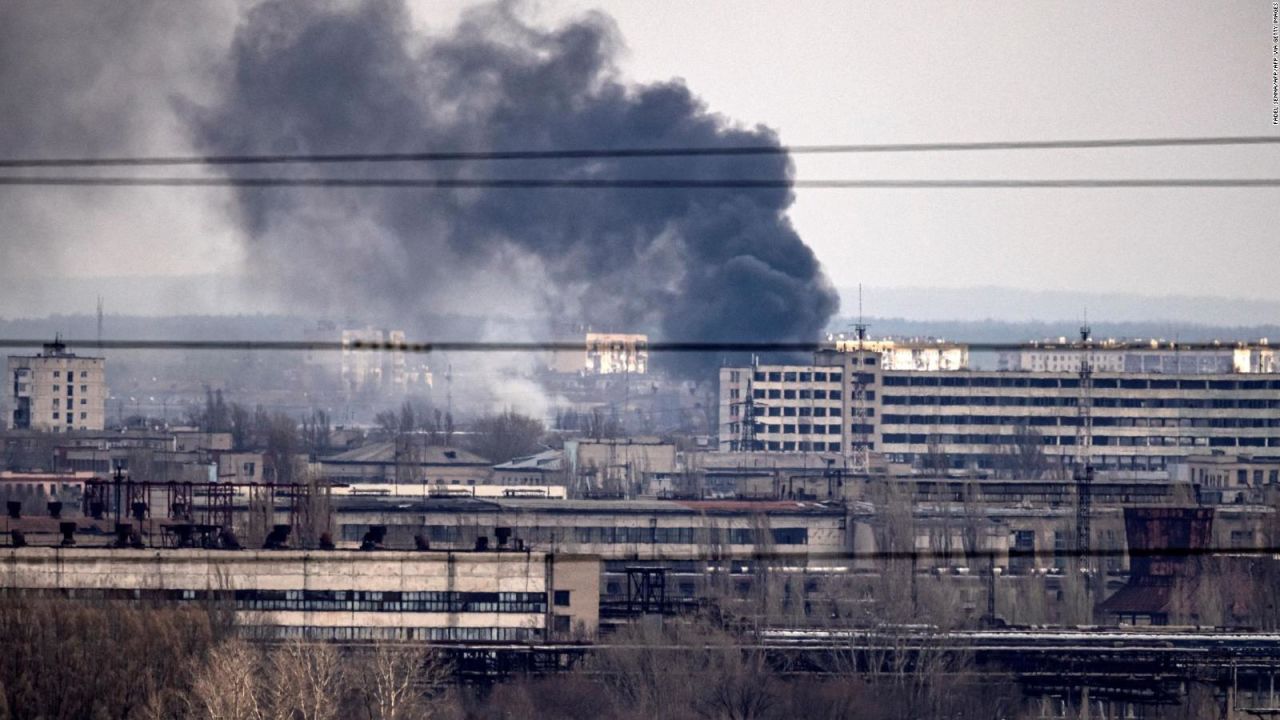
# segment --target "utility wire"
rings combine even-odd
[[[902,179],[864,180],[722,179],[574,179],[523,178],[505,179],[416,178],[198,177],[52,176],[0,176],[0,186],[88,186],[184,188],[197,187],[292,188],[507,189],[577,189],[694,190],[727,189],[751,190],[796,189],[1006,189],[1073,188],[1280,188],[1280,178],[1182,178],[1160,179],[1023,179],[989,180],[967,179],[939,180]]]
[[[523,160],[739,156],[765,156],[811,154],[862,154],[877,153],[1132,148],[1216,146],[1280,144],[1280,135],[1248,136],[1023,141],[794,145],[757,145],[708,147],[471,151],[435,151],[388,153],[278,154],[247,155],[127,156],[96,158],[34,158],[0,159],[0,167],[7,168],[221,165],[376,163]]]
[[[531,341],[509,342],[444,340],[440,341],[403,343],[360,341],[223,340],[133,339],[61,339],[61,344],[72,347],[124,350],[216,350],[239,351],[368,351],[418,353],[445,352],[524,352],[547,351],[585,352],[589,345],[582,341]],[[962,346],[972,352],[992,352],[1046,349],[1097,354],[1153,349],[1186,351],[1225,350],[1252,344],[1248,341],[1214,342],[1144,343],[1108,345],[1099,344],[1061,343],[1030,344],[1026,343],[948,341],[948,345]],[[644,348],[650,352],[710,353],[715,352],[799,352],[836,351],[836,344],[829,342],[712,341],[649,341]],[[0,338],[0,348],[36,348],[48,344],[48,339]]]

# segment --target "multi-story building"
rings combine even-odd
[[[898,371],[881,369],[878,352],[823,352],[817,353],[814,364],[723,368],[720,374],[720,449],[729,450],[817,451],[851,453],[859,445],[883,454],[891,461],[943,468],[984,468],[1036,473],[1027,463],[1042,458],[1051,469],[1086,454],[1097,468],[1127,471],[1163,471],[1170,462],[1214,449],[1246,453],[1280,452],[1280,375],[1249,373],[1129,373],[1096,370],[1085,388],[1078,372]]]
[[[643,334],[603,333],[588,332],[586,336],[585,373],[599,375],[629,373],[634,374],[643,374],[647,373],[648,351],[648,336]]]
[[[107,392],[105,381],[105,359],[100,357],[80,357],[68,351],[62,342],[44,344],[42,353],[32,356],[9,356],[7,364],[8,419],[12,428],[63,432],[75,430],[104,430]]]
[[[1085,350],[1061,337],[1059,343],[1038,343],[1014,350],[999,352],[997,369],[1036,372],[1079,372],[1083,358],[1088,354],[1092,370],[1106,372],[1189,374],[1254,373],[1268,374],[1280,372],[1280,355],[1265,342],[1253,345],[1224,345],[1220,347],[1204,347],[1182,348],[1174,344],[1156,342],[1137,344],[1110,341],[1100,343],[1096,351]]]
[[[342,386],[347,392],[356,393],[368,390],[380,391],[389,390],[401,393],[417,389],[425,389],[432,386],[433,378],[430,368],[424,363],[405,352],[398,350],[376,350],[364,349],[370,346],[398,346],[406,344],[407,336],[403,330],[384,330],[371,327],[360,329],[348,329],[341,332],[341,358],[340,375]]]
[[[966,345],[931,339],[894,340],[890,339],[871,340],[844,333],[828,335],[828,341],[834,344],[836,350],[842,352],[866,351],[880,353],[880,366],[887,370],[957,370],[967,367],[969,363],[969,351]]]

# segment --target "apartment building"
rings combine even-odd
[[[341,332],[341,345],[340,378],[343,388],[350,393],[358,393],[368,391],[388,391],[399,393],[430,388],[433,383],[433,371],[418,357],[400,350],[371,350],[366,348],[372,347],[404,345],[407,341],[406,333],[401,330],[385,330],[372,327],[366,327],[361,329],[346,329]]]
[[[647,373],[648,353],[648,337],[644,334],[622,333],[604,333],[588,332],[585,338],[585,373],[595,375],[622,374],[622,373],[643,374]]]
[[[80,430],[104,430],[107,389],[105,382],[105,359],[100,357],[82,357],[68,351],[62,342],[44,344],[42,353],[32,356],[9,356],[7,362],[7,418],[12,428],[60,432]]]
[[[967,345],[932,339],[909,339],[905,340],[860,338],[856,334],[836,333],[828,335],[827,340],[840,352],[866,351],[880,353],[880,367],[889,370],[960,370],[969,365],[969,351]]]
[[[1061,343],[1039,344],[999,353],[996,366],[1002,370],[1041,372],[1079,372],[1082,361],[1087,355],[1095,372],[1197,374],[1252,373],[1268,374],[1280,372],[1280,359],[1276,349],[1265,343],[1236,346],[1182,348],[1177,345],[1155,342],[1145,345],[1103,342],[1096,351],[1087,351],[1070,344],[1063,338]]]
[[[853,452],[858,444],[883,454],[890,461],[949,468],[1007,469],[1015,458],[1027,455],[1027,443],[1052,466],[1071,463],[1081,452],[1082,429],[1087,415],[1092,441],[1086,453],[1097,468],[1135,472],[1164,471],[1169,463],[1213,450],[1259,454],[1280,453],[1280,375],[1251,373],[1131,373],[1099,370],[1084,388],[1078,372],[978,371],[884,371],[878,352],[818,352],[813,364],[723,368],[720,373],[720,450]]]

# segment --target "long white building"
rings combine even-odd
[[[947,467],[1001,469],[1033,441],[1054,464],[1075,460],[1086,416],[1093,441],[1085,454],[1100,468],[1139,471],[1163,470],[1172,461],[1213,450],[1280,455],[1280,374],[1240,373],[1128,373],[1102,369],[1094,373],[1089,388],[1082,388],[1078,371],[898,371],[882,369],[878,352],[818,352],[812,364],[721,368],[719,442],[720,450],[814,451],[852,453],[859,443],[895,462],[945,462]]]

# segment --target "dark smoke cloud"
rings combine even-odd
[[[612,331],[645,331],[667,340],[813,340],[839,303],[814,254],[797,235],[785,212],[794,198],[789,190],[585,190],[345,191],[288,189],[239,193],[239,207],[258,278],[310,308],[362,308],[403,320],[428,312],[477,310],[583,322]],[[765,127],[744,128],[710,112],[682,82],[630,85],[618,76],[613,61],[621,41],[607,17],[594,13],[552,30],[531,27],[506,3],[470,12],[450,37],[429,39],[413,33],[402,1],[385,0],[329,5],[282,0],[263,3],[246,14],[233,42],[226,92],[217,103],[187,110],[202,150],[217,153],[247,153],[716,146],[778,144],[777,136]],[[399,173],[447,177],[754,178],[791,177],[790,158],[778,157],[561,161],[305,170],[376,176]],[[703,370],[715,358],[683,359],[681,371]]]

